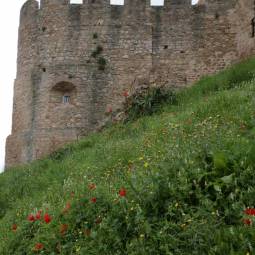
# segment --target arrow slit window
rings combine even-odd
[[[255,16],[251,21],[252,30],[251,37],[254,38],[255,36]]]

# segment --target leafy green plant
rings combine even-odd
[[[105,69],[107,62],[105,58],[104,57],[100,57],[98,60],[98,69],[102,71],[105,70]]]
[[[160,88],[156,88],[152,87],[154,88],[150,88],[143,90],[142,90],[127,98],[126,102],[125,103],[125,111],[127,116],[127,120],[133,120],[138,118],[142,116],[151,115],[157,112],[161,109],[162,105],[167,103],[171,105],[176,104],[177,104],[177,98],[175,92],[171,90],[167,90]]]
[[[95,50],[94,50],[91,55],[94,59],[95,58],[103,52],[103,47],[99,45],[100,46],[97,46]]]

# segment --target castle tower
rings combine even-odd
[[[6,167],[31,161],[45,156],[62,146],[100,128],[106,122],[108,109],[118,110],[125,99],[122,94],[144,84],[173,87],[186,86],[204,75],[213,73],[241,59],[254,54],[255,48],[255,19],[254,0],[203,0],[197,5],[191,6],[191,0],[165,0],[164,6],[156,7],[150,6],[150,0],[125,0],[124,6],[110,5],[110,0],[83,0],[83,4],[70,4],[69,0],[41,0],[40,7],[37,0],[28,0],[21,9],[20,20],[17,65],[17,75],[14,88],[13,119],[12,134],[8,137],[6,145]]]
[[[35,68],[38,61],[37,43],[38,25],[38,14],[39,6],[37,1],[33,0],[29,0],[21,8],[20,19],[18,49],[17,66],[17,75],[14,86],[13,118],[12,121],[12,135],[8,137],[6,145],[6,165],[8,166],[20,162],[25,162],[29,159],[31,154],[32,134],[32,130],[34,114],[35,96],[35,91],[37,83],[37,76]]]

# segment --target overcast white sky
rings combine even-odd
[[[0,79],[0,117],[1,121],[0,132],[0,173],[3,168],[4,164],[5,144],[5,140],[7,136],[11,131],[12,102],[13,89],[13,85],[16,73],[16,56],[18,28],[19,18],[19,12],[21,7],[25,0],[1,0],[0,17],[0,32],[1,36],[0,45],[0,68],[1,72]],[[153,5],[162,4],[164,0],[151,0]],[[112,4],[123,4],[123,0],[112,0]],[[82,0],[71,0],[72,3],[78,3],[82,2]],[[196,2],[198,0],[192,0]]]

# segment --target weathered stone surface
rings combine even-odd
[[[122,93],[140,85],[149,84],[165,85],[175,87],[186,86],[206,74],[214,73],[233,63],[253,54],[255,50],[255,41],[252,35],[252,21],[254,14],[254,0],[201,0],[198,5],[191,6],[190,0],[165,0],[165,7],[151,7],[148,0],[125,0],[125,6],[111,6],[108,0],[84,0],[82,5],[70,4],[68,0],[41,0],[40,8],[36,0],[28,0],[22,8],[20,18],[17,69],[17,74],[14,90],[13,121],[12,134],[8,137],[6,147],[6,167],[11,166],[43,157],[66,143],[73,141],[99,128],[107,117],[108,109],[118,109],[124,100]]]

